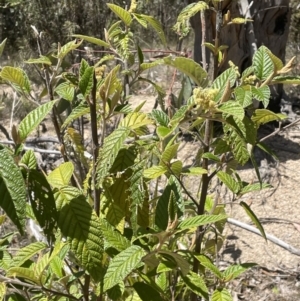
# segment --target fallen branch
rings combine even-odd
[[[266,233],[266,238],[270,241],[279,246],[285,249],[291,253],[297,256],[300,256],[300,250],[295,248],[292,246],[274,236]],[[259,230],[256,228],[247,224],[231,218],[227,218],[227,222],[228,222],[233,225],[237,226],[241,228],[254,233],[260,236],[262,236]]]

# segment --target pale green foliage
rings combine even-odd
[[[0,294],[15,293],[9,280],[17,280],[26,297],[31,294],[33,288],[37,298],[62,300],[96,298],[104,300],[189,300],[193,294],[212,301],[232,300],[227,284],[254,264],[231,265],[224,271],[220,270],[214,259],[224,240],[224,228],[227,218],[224,204],[216,204],[213,196],[206,191],[196,194],[197,189],[217,177],[237,199],[246,193],[269,188],[269,184],[262,184],[252,150],[257,146],[273,155],[256,137],[259,126],[270,121],[281,121],[285,116],[267,110],[270,94],[269,85],[281,82],[299,82],[299,78],[286,75],[292,68],[293,59],[285,65],[263,45],[254,56],[252,66],[240,74],[234,65],[209,82],[208,74],[201,66],[190,59],[182,57],[168,57],[146,64],[142,51],[135,43],[132,27],[139,23],[142,27],[152,26],[164,44],[165,40],[161,25],[153,17],[135,13],[134,2],[132,9],[127,10],[114,4],[107,5],[120,20],[112,24],[105,32],[103,40],[85,35],[74,35],[78,39],[59,46],[55,54],[47,55],[41,53],[38,59],[31,58],[27,63],[36,65],[45,76],[47,101],[28,114],[12,132],[15,144],[12,151],[0,145],[0,205],[22,234],[26,218],[30,218],[39,225],[48,243],[34,242],[12,254],[10,248],[13,233],[0,239],[0,268],[6,284],[0,286]],[[184,84],[180,95],[194,94],[184,104],[177,100],[178,107],[162,106],[163,110],[154,110],[149,114],[141,112],[144,103],[133,109],[127,102],[132,85],[141,80],[151,82],[144,77],[143,72],[158,65],[172,67],[183,73],[190,84]],[[33,151],[21,152],[27,139],[50,112],[55,126],[64,162],[46,175],[37,169],[38,162]],[[92,65],[87,60],[81,60],[78,72],[62,71],[66,56],[86,42],[106,48],[111,53]],[[1,71],[2,79],[14,87],[19,95],[30,97],[31,84],[23,69],[6,66]],[[205,145],[204,140],[210,147],[195,147],[192,154],[194,161],[192,167],[179,159],[179,152],[183,144],[178,133],[182,128]],[[253,183],[247,183],[239,177],[235,167],[253,161],[259,179]],[[196,13],[207,8],[207,3],[201,1],[186,8],[179,17],[180,26]],[[223,134],[206,136],[203,129],[211,120],[217,121],[222,125]],[[265,238],[266,236],[260,221],[245,202],[239,203]],[[91,143],[86,141],[83,129],[83,117],[90,120]],[[226,46],[207,45],[217,60]],[[264,104],[265,109],[254,109],[253,98]],[[186,185],[192,176],[196,187],[190,192]],[[160,96],[166,94],[158,83],[153,83]],[[113,67],[107,62],[114,58],[118,64]],[[195,247],[193,238],[198,232],[198,240]],[[198,86],[192,92],[191,80]],[[190,132],[192,127],[196,127],[197,135]],[[79,130],[71,126],[79,121]],[[231,20],[237,24],[246,20]],[[253,115],[245,114],[245,110],[250,111]],[[5,41],[0,46],[3,51]],[[187,125],[193,119],[192,126]]]

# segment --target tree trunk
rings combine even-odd
[[[263,44],[267,47],[277,56],[284,61],[285,57],[285,52],[288,36],[291,13],[289,6],[290,0],[270,0],[258,1],[242,0],[238,1],[230,0],[226,0],[222,2],[223,15],[229,10],[231,14],[231,18],[242,17],[250,18],[254,21],[241,24],[233,24],[222,27],[220,45],[225,45],[229,46],[225,53],[225,59],[218,71],[220,73],[229,67],[228,61],[232,61],[235,65],[239,66],[241,72],[251,65],[253,52]],[[195,33],[194,56],[195,61],[202,63],[201,47],[202,39],[200,13],[191,18],[191,23]],[[207,26],[206,31],[207,42],[214,43],[216,15],[212,9],[205,13]],[[281,86],[278,86],[273,89],[272,94],[273,100],[271,104],[276,106],[283,96],[283,90]],[[212,56],[209,50],[207,54],[206,62],[210,62]],[[209,64],[209,73],[212,73],[212,64]],[[196,1],[189,0],[189,4]]]

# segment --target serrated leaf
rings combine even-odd
[[[37,284],[41,284],[40,281],[39,277],[37,277],[32,269],[23,267],[11,267],[7,272],[7,276],[10,277],[20,277],[30,281]]]
[[[170,259],[171,261],[172,262],[176,264],[176,265],[180,270],[183,276],[185,276],[189,273],[190,269],[190,266],[188,261],[180,255],[176,253],[170,251],[164,250],[160,250],[157,252],[163,256],[163,257],[169,261]]]
[[[93,86],[94,72],[94,67],[87,67],[84,72],[84,73],[81,77],[79,83],[79,88],[84,97],[86,97],[91,91]]]
[[[210,258],[204,255],[196,255],[195,253],[194,257],[200,262],[200,264],[208,269],[216,276],[220,279],[222,279],[222,273],[218,268],[218,267],[214,265]]]
[[[213,154],[208,152],[202,154],[202,158],[208,159],[218,163],[220,162],[220,158]]]
[[[182,172],[182,174],[189,176],[191,176],[198,175],[207,174],[207,170],[203,168],[199,167],[191,167],[187,169],[184,169]]]
[[[17,267],[20,266],[26,261],[32,257],[39,252],[47,248],[47,246],[45,243],[39,242],[34,242],[22,248],[20,248],[14,256],[12,264],[13,267]]]
[[[53,193],[51,188],[47,180],[43,174],[36,170],[30,170],[28,176],[28,191],[31,207],[34,213],[35,217],[43,231],[50,245],[51,245],[55,238],[54,235],[54,231],[56,227],[58,215],[57,213],[56,206]]]
[[[108,222],[116,228],[119,232],[123,234],[124,232],[125,222],[125,218],[126,214],[124,209],[122,208],[117,204],[113,202],[109,202],[109,204],[105,210],[104,215]]]
[[[184,209],[184,203],[182,195],[180,186],[177,180],[174,176],[171,176],[168,181],[168,183],[164,190],[162,194],[159,198],[157,204],[155,214],[155,222],[156,226],[163,230],[166,230],[168,225],[168,210],[169,202],[171,194],[175,195],[177,210],[177,215],[178,219],[183,213]]]
[[[161,301],[166,300],[162,298],[157,290],[156,290],[151,286],[143,282],[135,282],[133,285],[133,287],[138,294],[140,298],[140,300],[145,301]]]
[[[63,82],[54,89],[55,92],[62,98],[70,102],[73,100],[75,93],[75,89],[73,85],[69,82]]]
[[[86,103],[82,103],[75,107],[66,119],[63,124],[61,128],[62,130],[66,127],[72,122],[76,119],[84,115],[89,114],[90,110],[90,107],[85,104]]]
[[[39,58],[30,59],[26,61],[24,61],[25,63],[30,64],[41,64],[50,65],[48,66],[52,65],[52,63],[50,59],[48,57],[44,56],[40,56]]]
[[[160,272],[160,276],[159,274],[156,279],[156,283],[162,291],[166,291],[168,286],[167,275],[167,273],[162,272],[161,274]]]
[[[279,75],[281,76],[277,76],[272,79],[272,84],[280,84],[278,83],[287,84],[292,84],[299,85],[300,83],[300,76],[283,75]]]
[[[120,123],[119,127],[125,127],[135,131],[136,133],[136,130],[145,126],[153,123],[151,119],[148,118],[147,114],[139,112],[132,112],[134,113],[129,113]],[[143,134],[143,133],[144,132],[140,133]]]
[[[152,109],[151,115],[150,113],[151,118],[155,119],[156,123],[159,124],[159,125],[167,128],[169,123],[169,116],[164,112],[163,111],[154,109],[153,111]]]
[[[120,19],[124,22],[126,26],[130,26],[131,22],[132,22],[132,18],[129,12],[125,10],[119,6],[115,5],[111,3],[107,3],[107,5]]]
[[[268,54],[268,50],[265,46],[261,46],[254,54],[253,58],[253,62],[254,72],[258,79],[263,80],[267,79],[274,71],[274,66],[272,61],[269,55]]]
[[[170,57],[164,58],[164,64],[175,67],[175,68],[188,76],[198,85],[204,88],[207,84],[208,79],[207,78],[208,76],[205,70],[197,63],[193,60],[188,58],[180,57],[175,58]]]
[[[19,142],[23,142],[28,136],[31,132],[35,130],[37,126],[38,126],[51,110],[55,104],[57,102],[55,101],[50,101],[45,104],[38,107],[32,111],[20,122],[18,130],[20,139],[21,141]]]
[[[6,44],[7,38],[6,38],[1,42],[0,47],[0,57],[1,57]],[[0,295],[1,297],[1,293]]]
[[[81,39],[96,45],[108,48],[111,46],[106,42],[100,39],[88,36],[77,34],[75,34],[71,36],[73,36],[73,37]]]
[[[284,67],[283,62],[268,49],[266,49],[267,54],[268,54],[272,61],[274,65],[274,68],[276,72],[280,70]]]
[[[252,192],[257,191],[261,191],[259,190],[266,189],[274,187],[273,186],[269,184],[265,183],[256,183],[254,184],[250,184],[244,187],[240,190],[239,195],[241,195]]]
[[[262,87],[255,88],[257,87],[251,87],[251,92],[252,90],[253,97],[262,102],[265,108],[268,106],[271,94],[270,89],[268,86],[262,86]]]
[[[211,301],[233,301],[233,299],[229,291],[225,288],[217,288],[213,293],[211,297]]]
[[[223,278],[225,278],[224,281],[228,282],[236,278],[250,268],[256,265],[255,263],[246,263],[244,264],[232,265],[230,266],[224,271],[222,273]]]
[[[33,150],[29,150],[25,152],[25,153],[22,157],[20,163],[24,164],[28,169],[36,169],[37,165],[37,161]]]
[[[187,111],[188,113],[189,107],[188,105],[184,105],[180,107],[175,113],[170,121],[170,126],[174,126],[174,127],[181,121],[185,118]]]
[[[155,179],[166,173],[169,170],[164,166],[154,166],[144,170],[144,177],[150,179]]]
[[[221,171],[220,171],[216,173],[218,177],[226,186],[226,187],[230,189],[233,193],[237,193],[239,191],[240,187],[238,183],[239,182],[236,182],[232,176],[225,172]]]
[[[228,86],[228,82],[229,82],[229,86],[232,88],[235,83],[237,76],[236,72],[234,68],[229,68],[218,76],[214,81],[212,85],[212,89],[218,89],[219,91],[214,100],[214,101],[218,102],[223,96],[225,90]]]
[[[172,133],[174,129],[173,128],[169,128],[162,126],[158,126],[156,130],[157,134],[158,135],[160,139],[164,139],[165,138]]]
[[[103,234],[103,235],[105,242],[105,248],[112,247],[116,249],[120,252],[130,247],[130,243],[126,238],[125,236],[120,233],[120,232],[115,230],[105,219],[101,219],[100,222],[100,228]]]
[[[120,66],[121,65],[118,65],[112,69],[105,78],[104,82],[101,85],[99,89],[99,93],[102,100],[106,100],[117,91],[120,91],[122,88],[120,81],[117,77],[117,73],[119,72]]]
[[[253,102],[251,90],[251,87],[249,86],[240,86],[242,87],[237,87],[234,91],[236,99],[240,104],[243,108],[245,108],[251,105]]]
[[[58,52],[57,57],[58,58],[62,60],[68,53],[77,48],[81,45],[82,41],[79,42],[76,40],[72,41],[71,41],[64,45],[60,47]]]
[[[103,243],[102,234],[98,217],[82,194],[74,198],[70,195],[62,195],[62,188],[59,196],[62,200],[62,205],[60,208],[58,224],[63,236],[66,237],[71,250],[74,254],[81,265],[88,271],[95,281],[99,281],[101,276],[102,270]]]
[[[136,268],[140,265],[142,259],[146,252],[139,246],[134,245],[121,252],[113,258],[110,262],[106,273],[104,277],[104,284],[103,291],[106,291],[115,285],[122,281]]]
[[[258,124],[258,125],[267,123],[273,121],[279,121],[284,120],[287,116],[283,114],[277,114],[269,110],[265,109],[256,109],[251,119],[254,123]]]
[[[217,222],[223,220],[227,218],[227,216],[223,214],[219,215],[202,215],[188,218],[183,221],[178,225],[178,229],[182,230],[195,228],[196,227],[208,224]]]
[[[107,175],[108,172],[112,166],[119,151],[123,146],[123,144],[125,140],[128,136],[131,130],[125,127],[119,127],[111,134],[107,137],[104,140],[103,148],[100,152],[99,156],[100,160],[97,167],[97,179],[103,178],[103,177]]]
[[[244,209],[248,216],[250,217],[252,221],[258,229],[265,240],[267,241],[266,235],[263,227],[259,220],[255,214],[249,206],[249,205],[242,201],[241,200],[240,204]]]
[[[6,66],[2,68],[0,75],[2,79],[9,82],[18,89],[25,92],[30,93],[30,85],[28,77],[24,70],[20,68],[13,67],[9,66]]]
[[[47,176],[47,181],[48,179],[49,184],[55,188],[60,188],[69,184],[71,177],[74,171],[74,168],[73,163],[69,162],[66,162],[61,164]]]
[[[238,102],[234,101],[228,101],[224,103],[222,103],[219,107],[218,105],[218,110],[222,112],[236,117],[242,120],[244,117],[245,113],[244,109]]]
[[[209,297],[208,293],[208,289],[203,278],[199,275],[191,271],[190,271],[188,275],[182,277],[184,282],[191,291],[195,293],[195,294],[204,297],[207,301]]]
[[[175,143],[177,144],[169,145],[168,145],[162,154],[160,162],[161,167],[162,166],[168,166],[172,159],[176,157],[180,143]]]
[[[138,19],[142,20],[140,19],[146,20],[149,25],[153,28],[158,35],[160,39],[164,46],[165,45],[167,44],[163,29],[160,23],[153,17],[149,15],[146,15],[142,14],[138,16],[141,17]]]
[[[173,162],[172,161],[170,168],[173,174],[177,176],[179,176],[181,173],[183,165],[182,161],[178,160],[177,160]]]
[[[8,150],[2,149],[0,152],[0,193],[1,197],[0,200],[0,207],[5,211],[7,215],[18,228],[18,229],[22,235],[25,224],[26,218],[26,206],[27,196],[26,189],[22,174],[18,167],[16,166],[14,161]]]

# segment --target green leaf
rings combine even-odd
[[[159,125],[167,128],[169,123],[169,119],[168,115],[164,112],[163,111],[154,109],[151,113],[150,116],[152,118],[156,121],[157,125],[158,123]]]
[[[161,301],[166,300],[162,298],[157,290],[156,290],[151,286],[143,282],[135,282],[133,285],[133,287],[138,294],[141,300],[144,301]]]
[[[71,189],[66,195],[67,190],[61,188],[57,196],[59,198],[55,201],[62,203],[62,206],[56,206],[60,208],[59,214],[58,225],[61,231],[62,235],[66,237],[71,250],[74,254],[79,262],[79,264],[87,270],[95,281],[99,281],[101,276],[102,270],[103,242],[99,219],[83,195],[79,195],[76,197],[72,198],[72,194],[77,194],[75,189]]]
[[[32,209],[34,213],[35,217],[43,231],[48,241],[51,245],[55,239],[54,235],[54,231],[56,227],[58,216],[55,202],[52,190],[47,180],[43,174],[36,170],[30,170],[28,176],[28,193]]]
[[[190,269],[190,266],[188,261],[180,255],[174,252],[169,251],[165,250],[159,250],[158,253],[162,255],[165,259],[169,260],[174,263],[176,264],[176,265],[180,270],[183,276],[185,276],[189,273]]]
[[[170,121],[170,126],[177,126],[179,122],[183,120],[186,116],[186,114],[189,110],[189,106],[188,105],[184,105],[180,107],[175,113]]]
[[[48,179],[49,184],[55,188],[60,188],[69,184],[71,178],[74,171],[74,167],[72,162],[66,162],[61,164],[47,176],[47,181]]]
[[[208,224],[217,222],[223,220],[227,218],[227,216],[223,214],[219,215],[201,215],[193,217],[188,218],[183,221],[179,223],[178,228],[179,229],[181,230],[190,229],[200,226]]]
[[[273,121],[279,121],[284,120],[287,116],[283,114],[277,114],[269,110],[265,109],[256,109],[251,119],[254,123],[258,124],[258,125],[267,123]]]
[[[130,247],[130,243],[126,238],[126,237],[112,227],[105,219],[101,219],[100,222],[100,228],[103,234],[103,235],[105,242],[105,248],[107,248],[111,247],[116,249],[120,252]]]
[[[156,283],[158,286],[162,291],[166,291],[168,287],[167,274],[167,273],[162,272],[161,274],[157,276],[156,281]]]
[[[279,83],[286,84],[292,84],[299,85],[300,83],[300,76],[284,75],[280,75],[275,77],[272,79],[272,84],[281,84]]]
[[[123,144],[125,140],[128,136],[131,130],[125,127],[119,127],[108,136],[104,139],[104,142],[102,150],[100,152],[99,156],[100,160],[97,167],[97,177],[98,183],[101,178],[105,177],[112,166],[118,153],[123,146]]]
[[[284,67],[283,62],[268,49],[266,49],[267,54],[268,54],[272,61],[274,65],[274,68],[276,72],[280,70]]]
[[[279,161],[279,159],[275,152],[268,146],[262,142],[258,142],[257,144],[256,142],[256,146],[257,146],[261,149],[266,153],[272,157],[276,160]]]
[[[82,41],[79,42],[76,40],[69,42],[66,44],[60,47],[59,48],[57,56],[57,58],[62,60],[68,53],[77,48],[81,45]]]
[[[235,181],[233,177],[227,173],[222,171],[218,171],[217,174],[218,178],[225,184],[228,189],[229,189],[234,193],[238,193],[238,192],[240,188],[239,183]]]
[[[231,88],[234,86],[237,76],[236,72],[234,68],[229,68],[218,76],[214,81],[211,88],[214,89],[218,89],[219,91],[214,100],[217,102],[221,100],[225,90],[226,90],[227,85],[228,81]]]
[[[73,85],[69,82],[64,82],[62,83],[56,87],[54,91],[62,98],[70,102],[74,100],[73,99],[75,94],[75,89]]]
[[[4,50],[7,39],[6,37],[0,44],[0,58],[2,56],[3,50]]]
[[[169,128],[162,126],[158,126],[156,130],[157,134],[160,139],[164,139],[165,138],[169,135],[174,131],[174,128]]]
[[[48,66],[52,65],[52,63],[50,59],[48,57],[44,56],[40,56],[39,58],[30,59],[26,61],[24,61],[25,63],[30,64],[37,64],[50,65]]]
[[[177,215],[178,208],[177,207],[175,195],[173,191],[171,191],[169,200],[168,205],[168,214],[169,222],[173,222],[176,219]]]
[[[204,255],[194,255],[194,256],[200,263],[200,264],[208,269],[216,276],[220,279],[222,279],[222,273],[218,268],[218,267],[213,264],[210,258]]]
[[[124,280],[124,278],[128,276],[131,272],[141,264],[142,259],[145,255],[145,251],[140,247],[136,245],[132,245],[132,246],[121,252],[113,258],[110,262],[106,273],[104,277],[104,286],[103,288],[104,292],[120,282]]]
[[[213,293],[211,297],[211,301],[233,301],[233,299],[229,291],[225,288],[217,288]]]
[[[85,104],[87,103],[80,103],[77,107],[76,106],[65,120],[61,128],[62,130],[66,127],[72,122],[76,119],[84,115],[89,114],[90,110],[90,107]]]
[[[208,290],[208,289],[203,278],[197,274],[191,271],[190,271],[188,275],[182,277],[184,282],[191,291],[195,293],[195,294],[203,297],[207,300],[209,299]]]
[[[168,166],[173,158],[175,158],[177,154],[180,143],[175,143],[177,144],[169,145],[168,145],[162,154],[160,162],[161,167],[162,166]]]
[[[143,14],[139,15],[139,20],[142,20],[140,19],[147,21],[149,24],[155,31],[158,35],[160,39],[164,46],[165,45],[167,44],[163,29],[160,23],[153,17],[149,15],[146,15]]]
[[[268,54],[268,50],[265,46],[261,46],[254,54],[253,58],[253,62],[254,72],[258,79],[262,80],[266,80],[274,71],[274,66],[272,60]]]
[[[27,138],[30,133],[36,129],[36,128],[42,121],[51,110],[55,104],[57,102],[55,101],[50,101],[38,107],[32,111],[20,122],[18,130],[19,132],[20,138],[20,142],[22,142]]]
[[[267,238],[263,227],[259,220],[255,214],[249,206],[248,204],[242,201],[241,200],[240,204],[244,209],[247,214],[251,219],[252,221],[258,229],[265,240],[267,241]]]
[[[189,176],[193,176],[198,175],[207,174],[207,170],[203,168],[199,167],[191,167],[187,169],[183,169],[182,174]]]
[[[240,190],[239,195],[241,195],[252,192],[257,191],[261,191],[259,190],[266,189],[274,187],[273,186],[269,184],[265,183],[256,183],[254,184],[250,184],[244,187]]]
[[[234,101],[228,101],[224,103],[222,103],[219,107],[218,105],[218,110],[222,112],[236,117],[242,120],[244,118],[245,112],[243,106],[241,106],[238,102]]]
[[[237,87],[234,91],[236,99],[240,104],[243,108],[245,108],[251,105],[253,102],[252,96],[251,87],[247,85],[248,86],[243,86]]]
[[[119,127],[123,127],[128,128],[131,130],[134,130],[137,135],[141,135],[146,134],[145,131],[146,130],[141,131],[137,131],[137,130],[142,128],[153,123],[151,119],[149,118],[148,118],[147,114],[140,112],[131,112],[133,113],[129,113],[120,123]]]
[[[37,165],[37,161],[33,150],[29,150],[25,152],[25,153],[22,157],[20,163],[24,164],[27,168],[28,169],[36,169]]]
[[[171,57],[166,57],[168,58],[164,58],[164,64],[175,67],[177,69],[191,78],[198,86],[205,87],[207,84],[208,80],[207,78],[208,76],[205,70],[197,63],[194,60],[182,57],[173,58]]]
[[[207,152],[202,154],[202,158],[208,159],[213,161],[219,163],[221,162],[219,157],[218,157],[211,153]]]
[[[34,270],[30,268],[20,267],[11,267],[7,272],[7,276],[10,277],[20,277],[30,281],[39,285],[41,284],[40,278],[35,274]]]
[[[87,67],[80,79],[79,84],[79,88],[84,97],[86,97],[91,91],[93,87],[94,71],[94,67]]]
[[[7,149],[2,149],[0,153],[0,207],[5,211],[7,215],[18,228],[21,234],[23,234],[23,230],[25,226],[26,216],[26,208],[27,194],[25,185],[22,174],[20,170],[15,164],[14,160],[10,154]]]
[[[132,18],[129,12],[125,10],[119,6],[115,5],[111,3],[107,3],[107,5],[120,19],[124,22],[126,26],[130,26],[131,22],[132,22]]]
[[[6,284],[7,283],[1,282],[0,285],[0,301],[3,301],[5,296],[6,296],[7,289]],[[0,54],[1,56],[1,51]]]
[[[26,261],[31,258],[39,252],[40,252],[48,247],[47,246],[45,243],[39,242],[34,242],[24,247],[19,249],[15,255],[14,255],[12,263],[12,267],[15,267],[22,266],[22,264]]]
[[[244,264],[232,265],[230,266],[224,271],[222,273],[223,278],[225,278],[224,281],[228,282],[236,278],[250,268],[256,265],[255,263],[246,263]]]
[[[31,89],[28,77],[24,70],[20,68],[13,67],[9,66],[4,66],[6,67],[3,67],[1,72],[0,75],[1,76],[3,80],[10,82],[13,86],[15,86],[17,90],[20,90],[29,93]]]
[[[150,179],[155,179],[166,173],[169,170],[164,166],[154,166],[144,170],[144,177]]]
[[[108,43],[100,39],[88,36],[76,34],[72,35],[73,37],[81,39],[96,45],[103,47],[109,48],[111,46]]]
[[[257,87],[259,88],[253,87],[251,87],[251,92],[252,90],[253,97],[262,102],[265,108],[268,106],[271,94],[270,89],[268,86],[265,86],[261,87]]]

